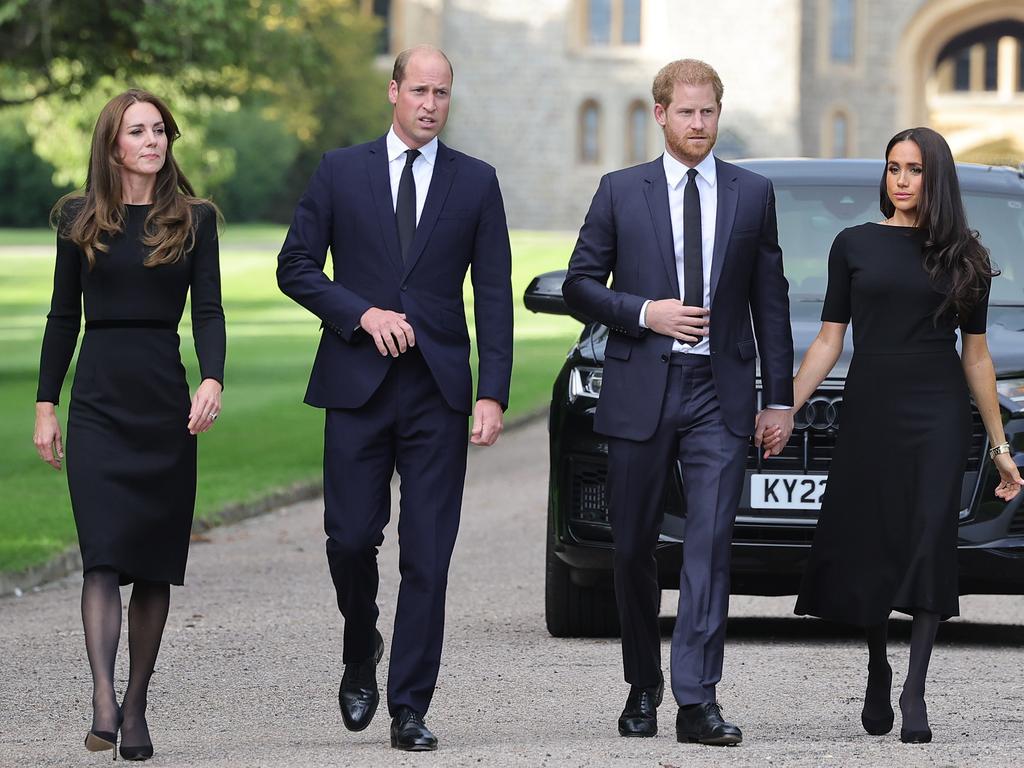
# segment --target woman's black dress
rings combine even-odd
[[[879,625],[893,609],[910,614],[922,609],[946,617],[958,615],[957,542],[958,510],[970,439],[971,423],[969,394],[955,342],[955,318],[934,324],[933,316],[942,299],[922,265],[923,234],[919,229],[870,223],[844,230],[836,237],[829,258],[828,287],[821,320],[846,324],[852,318],[854,351],[844,391],[840,429],[816,531],[795,612],[862,626]],[[968,317],[958,318],[963,332],[979,334],[986,332],[987,294]]]
[[[225,330],[221,300],[216,219],[212,206],[200,205],[193,208],[196,225],[194,245],[179,262],[150,268],[142,265],[150,250],[142,243],[144,225],[151,205],[126,205],[124,232],[108,240],[109,252],[98,251],[92,271],[82,250],[58,233],[53,295],[43,340],[37,401],[56,403],[77,342],[84,300],[85,330],[72,388],[66,439],[66,469],[84,569],[107,567],[118,571],[122,583],[145,580],[183,584],[196,490],[196,438],[187,431],[190,396],[180,356],[177,329],[190,288],[194,339],[202,377],[223,381]]]

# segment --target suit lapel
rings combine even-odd
[[[669,203],[667,191],[667,181],[662,160],[660,157],[648,165],[648,173],[645,179],[644,192],[651,216],[658,248],[674,298],[680,296]]]
[[[401,272],[402,264],[391,186],[387,150],[386,137],[382,137],[371,144],[367,160],[367,170],[374,203],[376,209],[387,254],[396,270]]]
[[[716,159],[716,169],[718,192],[716,222],[711,275],[710,297],[713,302],[717,286],[723,269],[734,220],[738,199],[738,179],[732,166]]]
[[[438,149],[431,179],[424,205],[415,233],[406,258],[404,276],[409,274],[422,254],[436,223],[447,197],[455,175],[455,155],[443,144],[438,141]]]

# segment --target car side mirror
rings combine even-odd
[[[566,303],[562,294],[562,287],[566,274],[566,270],[557,270],[538,275],[532,279],[524,294],[524,305],[532,312],[539,313],[570,316],[584,324],[591,320],[573,312]]]

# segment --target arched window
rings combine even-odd
[[[936,70],[939,74],[939,88],[944,91],[965,92],[986,92],[1024,90],[1024,22],[1008,19],[979,26],[958,35],[944,45],[937,58]],[[999,52],[1004,47],[1008,52],[1005,56]]]
[[[625,45],[637,45],[641,44],[642,28],[642,0],[579,0],[582,13],[584,39],[587,45],[594,46]]]
[[[839,63],[852,63],[854,59],[855,25],[855,0],[831,0],[830,15],[829,37],[830,43],[829,48],[831,61]]]
[[[645,103],[638,100],[631,103],[627,113],[627,162],[631,164],[638,164],[648,160],[647,138],[649,121],[649,112]]]
[[[595,100],[587,100],[581,105],[579,115],[579,158],[581,163],[592,164],[600,162],[600,107]]]

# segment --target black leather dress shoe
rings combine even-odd
[[[408,751],[429,751],[436,750],[438,745],[437,739],[425,724],[422,715],[407,707],[400,707],[397,711],[392,720],[390,732],[391,746],[397,749]]]
[[[661,704],[664,690],[664,678],[657,687],[649,688],[642,688],[632,685],[623,711],[618,721],[618,730],[621,737],[654,737],[657,733],[657,707]]]
[[[679,708],[676,721],[677,740],[684,743],[688,742],[708,745],[731,746],[742,742],[742,732],[737,726],[722,719],[720,706],[715,702],[705,702],[700,704]]]
[[[374,655],[362,662],[346,664],[339,689],[339,704],[345,726],[349,731],[361,731],[369,725],[379,705],[379,692],[376,680],[376,667],[383,655],[383,640],[379,632],[375,630],[375,648]]]

